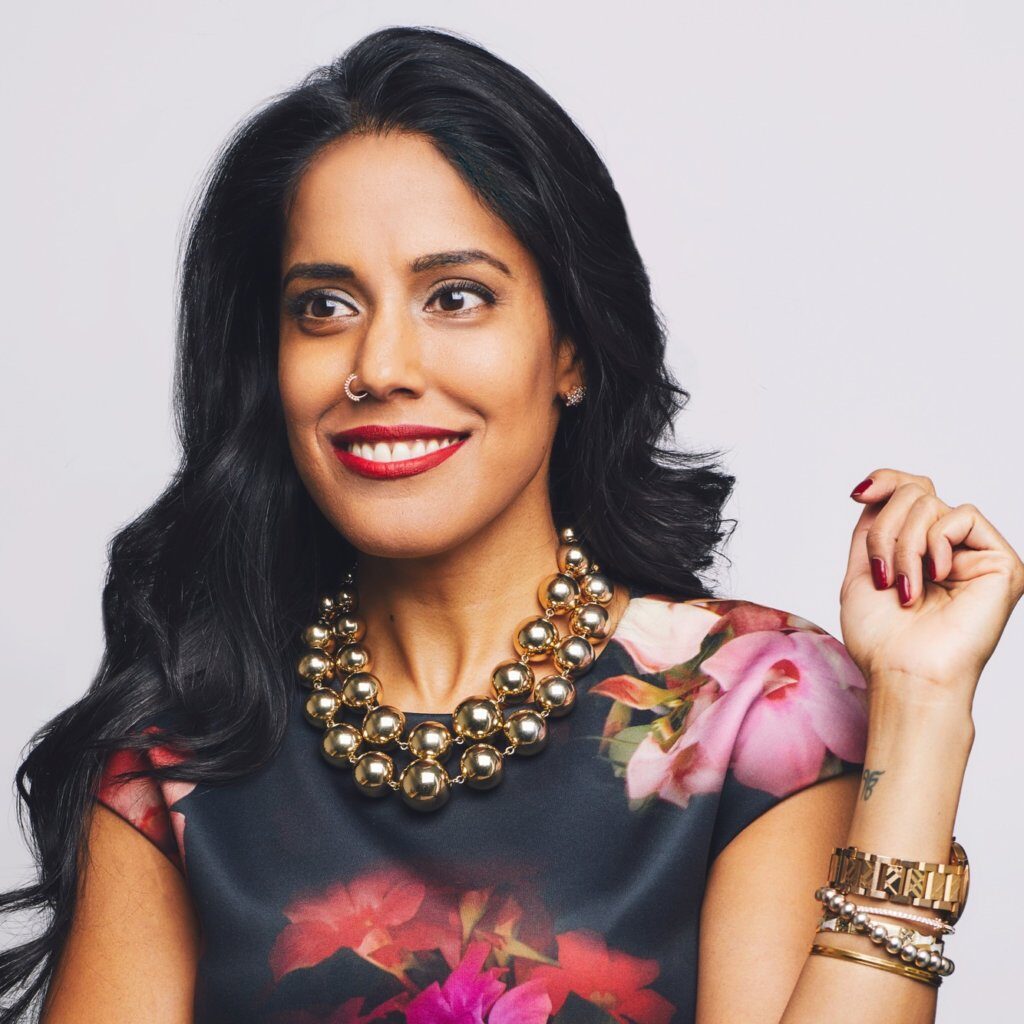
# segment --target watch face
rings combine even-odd
[[[954,841],[952,845],[953,864],[963,864],[963,870],[960,888],[960,897],[958,907],[955,913],[950,915],[950,923],[955,923],[962,914],[967,900],[970,878],[970,867],[966,852],[961,844]]]

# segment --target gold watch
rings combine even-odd
[[[852,846],[834,849],[830,860],[828,885],[845,894],[867,896],[892,902],[941,911],[950,924],[954,924],[962,915],[968,895],[970,872],[968,858],[963,847],[953,836],[949,863],[921,862],[869,853]]]

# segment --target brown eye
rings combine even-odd
[[[286,308],[292,317],[301,321],[321,321],[348,318],[356,312],[350,304],[335,294],[323,292],[307,292],[294,298],[286,300]]]
[[[486,288],[471,282],[458,282],[445,285],[435,291],[428,302],[428,306],[437,300],[440,311],[452,313],[465,313],[482,306],[493,305],[495,301],[494,295]]]

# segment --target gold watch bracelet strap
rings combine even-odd
[[[849,895],[861,895],[902,904],[942,911],[958,917],[966,894],[966,865],[961,863],[940,863],[916,861],[870,853],[853,846],[834,848],[829,865],[829,885]]]

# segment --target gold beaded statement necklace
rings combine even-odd
[[[547,745],[547,717],[567,715],[577,699],[573,679],[594,663],[594,645],[609,635],[608,607],[615,592],[611,581],[590,558],[574,529],[567,527],[559,531],[558,572],[545,578],[536,592],[544,615],[523,620],[514,632],[513,645],[519,656],[499,662],[491,676],[492,695],[469,697],[458,704],[452,714],[454,737],[445,724],[431,719],[415,725],[405,738],[405,715],[399,708],[380,703],[381,683],[371,672],[372,656],[362,641],[366,623],[355,615],[358,605],[354,574],[349,571],[337,593],[320,598],[318,620],[303,631],[304,652],[297,665],[300,682],[311,690],[303,707],[307,721],[324,731],[320,751],[331,765],[351,768],[359,792],[377,798],[396,790],[408,806],[418,810],[435,810],[447,803],[453,785],[464,783],[479,791],[493,788],[503,779],[504,759],[514,753],[536,754]],[[557,671],[537,681],[530,663],[551,656]],[[459,773],[451,778],[443,763],[455,745],[467,745],[459,758]],[[412,758],[398,776],[390,749],[408,750]],[[360,727],[337,719],[346,708],[363,713]],[[552,619],[557,614],[569,614],[569,633],[562,636]],[[537,707],[521,707],[504,715],[503,706],[535,701]],[[484,740],[499,737],[508,742],[504,749]]]

